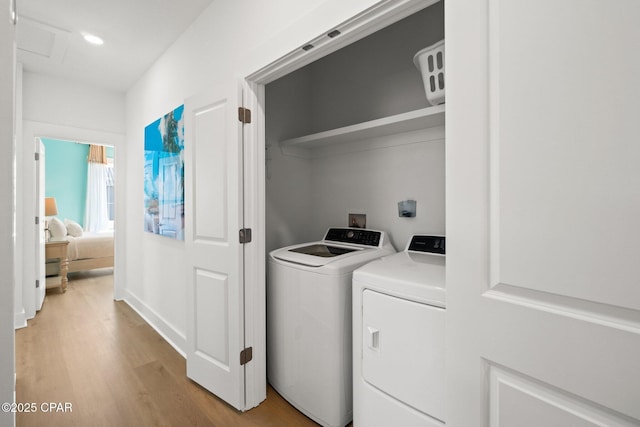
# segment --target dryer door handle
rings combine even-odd
[[[374,350],[379,351],[379,333],[380,331],[376,328],[371,326],[367,326],[366,336],[367,338],[367,345],[370,349]]]

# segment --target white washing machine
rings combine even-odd
[[[285,247],[271,252],[267,265],[267,374],[270,384],[288,401],[307,416],[324,426],[343,427],[352,420],[352,306],[351,302],[352,274],[355,269],[373,260],[395,252],[384,232],[364,229],[344,228],[330,228],[322,241]]]
[[[445,236],[414,235],[403,252],[391,255],[365,265],[353,273],[353,344],[354,426],[445,426]]]

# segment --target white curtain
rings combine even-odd
[[[88,166],[87,193],[85,216],[85,230],[91,232],[105,231],[108,227],[108,211],[107,200],[106,177],[106,164],[89,161]]]

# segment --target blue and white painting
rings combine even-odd
[[[145,128],[144,151],[144,231],[179,240],[184,240],[184,125],[183,114],[184,104],[175,109],[149,125]]]

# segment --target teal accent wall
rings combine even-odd
[[[42,138],[45,148],[45,197],[55,197],[58,210],[58,216],[61,220],[68,219],[73,220],[84,226],[87,184],[87,159],[90,145],[79,143]]]

